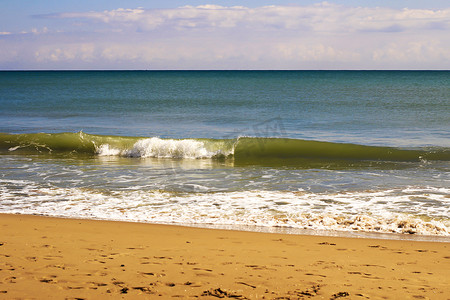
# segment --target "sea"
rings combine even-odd
[[[271,232],[407,239],[412,238],[450,241],[450,71],[0,71],[0,213],[41,215],[58,217],[123,221]]]

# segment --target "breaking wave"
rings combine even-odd
[[[45,133],[23,134],[0,134],[0,153],[22,153],[26,154],[33,153],[63,153],[84,154],[106,156],[144,157],[189,159],[222,158],[232,157],[235,161],[244,162],[253,162],[282,159],[299,159],[344,160],[361,161],[365,160],[380,161],[424,161],[435,160],[450,161],[450,149],[445,147],[435,147],[412,149],[404,149],[392,147],[370,146],[345,143],[337,143],[296,139],[244,137],[233,139],[169,139],[137,137],[111,136],[93,135],[80,132],[78,133]]]

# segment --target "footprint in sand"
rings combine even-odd
[[[212,289],[204,291],[201,295],[202,296],[211,296],[219,298],[224,298],[243,299],[249,299],[244,296],[238,294],[233,291],[228,291],[224,289],[218,288],[216,289]]]
[[[349,293],[347,292],[339,292],[337,293],[332,295],[330,299],[332,299],[332,300],[344,297],[348,297],[349,295]]]
[[[88,282],[91,284],[97,287],[103,287],[108,286],[108,284],[99,282]]]
[[[56,283],[56,281],[52,279],[44,278],[42,279],[41,279],[38,281],[45,283]]]
[[[327,245],[333,246],[337,245],[334,243],[322,242],[317,244],[322,245]]]
[[[156,276],[155,273],[151,272],[139,272],[139,274],[143,275],[145,277],[151,276],[152,277]]]
[[[203,271],[212,272],[213,270],[212,269],[198,268],[193,268],[193,270]]]
[[[154,294],[154,292],[148,287],[132,287],[132,289],[141,291],[142,292],[148,294]]]
[[[25,257],[27,260],[32,261],[37,261],[37,258],[35,257]]]
[[[10,276],[12,277],[8,277],[3,280],[3,282],[8,283],[16,283],[16,281],[14,281],[18,278],[14,276]]]
[[[315,285],[317,286],[312,286],[312,287],[305,290],[296,289],[296,290],[287,292],[288,297],[284,297],[276,298],[277,299],[291,299],[291,296],[293,296],[299,299],[304,299],[305,296],[308,297],[308,298],[317,296],[320,289],[320,285]]]
[[[152,258],[159,259],[167,259],[171,260],[174,258],[170,257],[160,256],[155,256]]]
[[[328,276],[324,275],[318,274],[309,273],[305,273],[305,275],[310,276],[316,276],[323,277],[324,278]]]

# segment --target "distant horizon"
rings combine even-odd
[[[115,72],[221,72],[225,72],[229,71],[234,72],[272,72],[270,71],[279,72],[318,72],[322,71],[329,72],[449,72],[450,69],[294,69],[225,69],[153,69],[155,70],[150,69],[146,70],[147,69],[59,69],[61,70],[55,69],[35,69],[37,70],[29,69],[19,69],[15,70],[11,69],[12,70],[0,70],[0,72],[110,72],[108,71]]]

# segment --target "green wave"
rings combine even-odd
[[[95,154],[98,146],[104,144],[108,144],[114,147],[123,148],[131,147],[141,138],[135,137],[107,136],[86,134],[82,132],[76,133],[44,133],[22,134],[10,134],[0,133],[0,151],[4,153],[6,152],[13,153],[58,153],[69,152],[76,153]]]
[[[433,160],[450,161],[450,148],[438,147],[414,149],[403,149],[392,147],[369,146],[345,143],[339,143],[281,138],[267,138],[245,137],[234,139],[161,139],[157,138],[93,135],[80,132],[78,133],[50,133],[12,134],[0,133],[0,153],[19,154],[46,154],[63,153],[97,155],[107,155],[137,157],[205,158],[232,158],[235,162],[246,163],[254,163],[277,160],[340,160],[363,161],[414,161]]]
[[[337,143],[294,139],[276,138],[242,138],[235,149],[234,154],[237,159],[250,159],[257,158],[261,159],[268,158],[279,158],[283,159],[302,158],[330,159],[335,160],[370,160],[393,161],[409,161],[432,160],[450,160],[450,148],[435,147],[424,149],[403,149],[391,147],[373,146],[369,146],[346,143]]]

